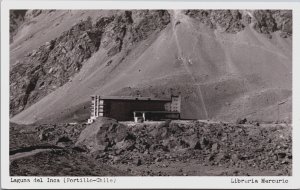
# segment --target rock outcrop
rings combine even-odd
[[[206,24],[207,25],[211,28],[217,29],[221,29],[223,31],[230,33],[236,33],[240,31],[245,27],[245,22],[244,24],[242,18],[242,14],[240,11],[236,10],[189,10],[185,11],[186,16],[187,15],[198,20],[202,23]]]
[[[25,20],[25,17],[27,10],[10,10],[10,32],[9,30],[10,34],[10,42],[14,41],[13,40],[14,35],[15,35],[18,30],[18,29],[22,24]]]
[[[255,18],[254,25],[254,29],[260,33],[269,34],[276,31],[280,31],[281,38],[282,37],[287,37],[292,35],[292,11],[286,10],[279,11],[279,10],[272,11],[270,10],[266,11],[258,10],[253,12],[254,18]]]
[[[253,27],[257,32],[269,35],[270,34],[277,31],[280,31],[282,37],[287,37],[292,35],[292,10],[256,10],[252,11],[236,10],[188,10],[184,13],[191,17],[196,19],[212,28],[221,30],[225,32],[232,33],[236,33],[243,30],[249,24],[253,23]]]
[[[107,149],[113,146],[119,146],[121,141],[127,140],[130,135],[128,132],[127,126],[118,123],[115,119],[105,118],[100,118],[96,120],[96,122],[92,124],[87,126],[81,133],[76,143],[76,146],[85,149],[89,150],[91,152],[108,150]]]
[[[10,81],[11,99],[10,110],[12,115],[23,110],[28,105],[30,105],[57,88],[68,82],[73,75],[80,70],[84,61],[88,59],[92,54],[98,50],[100,44],[100,40],[102,32],[101,29],[92,28],[92,23],[89,19],[73,26],[69,31],[64,33],[58,38],[46,43],[37,50],[35,50],[27,55],[19,64],[12,66],[10,74]]]

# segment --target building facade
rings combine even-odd
[[[162,99],[146,97],[139,97],[117,96],[103,96],[95,95],[92,96],[91,107],[91,117],[88,122],[89,123],[93,122],[97,117],[110,117],[118,120],[119,121],[129,121],[133,120],[137,121],[138,118],[142,118],[144,120],[152,120],[175,119],[180,119],[180,96],[171,96],[171,99]]]

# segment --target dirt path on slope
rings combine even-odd
[[[36,155],[38,153],[43,152],[50,151],[53,149],[36,149],[31,151],[18,153],[11,155],[10,156],[10,162],[14,161],[14,160],[30,156]]]

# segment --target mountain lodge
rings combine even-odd
[[[115,119],[119,121],[136,121],[134,122],[152,120],[156,121],[170,119],[180,119],[180,112],[181,100],[180,96],[173,96],[169,99],[165,99],[146,97],[117,96],[106,96],[92,95],[91,98],[91,116],[87,123],[91,123],[98,117],[110,117]]]

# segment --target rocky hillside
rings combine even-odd
[[[129,46],[142,40],[156,30],[162,30],[170,21],[169,14],[165,11],[126,11],[110,17],[104,17],[98,18],[94,24],[89,16],[87,19],[80,22],[65,32],[59,37],[47,42],[38,49],[27,54],[22,61],[19,61],[11,67],[10,83],[11,97],[10,111],[12,115],[20,112],[40,99],[66,83],[79,71],[86,60],[90,58],[100,47],[106,50],[109,57],[113,56]]]
[[[285,124],[266,124],[254,123],[238,124],[218,122],[196,121],[182,121],[148,122],[142,123],[126,122],[118,123],[115,119],[105,118],[98,118],[92,125],[78,124],[50,124],[21,126],[12,124],[10,128],[10,171],[12,176],[32,176],[36,175],[47,176],[79,176],[86,175],[95,176],[99,175],[108,176],[132,175],[139,176],[158,176],[163,175],[172,176],[269,176],[292,175],[292,126]]]
[[[172,10],[83,11],[31,10],[22,13],[21,19],[12,12],[11,17],[11,40],[10,111],[12,121],[20,123],[32,123],[39,120],[58,121],[73,118],[80,109],[87,115],[90,95],[95,94],[132,95],[141,94],[146,96],[167,97],[171,94],[181,94],[183,98],[182,117],[187,118],[198,118],[226,120],[234,120],[241,117],[248,117],[254,120],[290,120],[291,111],[292,31],[292,12],[288,10],[186,10],[182,11]],[[287,102],[281,106],[280,119],[277,115],[277,103]]]
[[[194,159],[199,160],[202,165],[217,166],[222,166],[228,168],[236,168],[244,172],[233,175],[251,175],[247,169],[248,168],[263,170],[267,171],[274,170],[281,171],[283,175],[291,175],[292,153],[291,140],[291,129],[289,126],[275,125],[268,125],[260,126],[259,123],[244,125],[225,123],[214,123],[194,121],[176,121],[156,122],[141,124],[119,124],[114,120],[106,118],[100,118],[97,121],[83,130],[78,139],[76,145],[93,153],[100,160],[105,163],[109,163],[113,165],[123,163],[136,166],[145,165],[150,166],[164,161],[164,163],[176,161],[181,163],[188,159],[191,161]],[[149,167],[145,166],[146,170],[136,175],[149,175]],[[219,175],[230,175],[225,172]],[[171,164],[166,164],[167,167]]]
[[[200,21],[201,22],[212,28],[217,29],[230,33],[235,33],[239,32],[243,29],[250,24],[252,24],[254,29],[259,33],[268,34],[279,31],[281,36],[285,38],[292,35],[292,11],[286,10],[278,11],[280,10],[257,10],[253,11],[249,10],[244,11],[234,10],[186,10],[185,14]],[[268,37],[272,37],[270,34]]]

